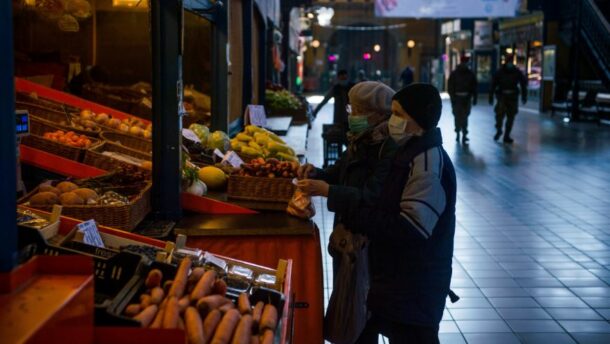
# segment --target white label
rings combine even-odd
[[[215,265],[219,267],[224,270],[227,268],[227,264],[224,260],[219,258],[208,252],[205,252],[204,257],[205,261]]]
[[[216,149],[218,148],[214,149],[214,154],[222,159],[224,159],[225,155],[218,149]]]
[[[197,135],[191,130],[186,128],[183,128],[182,131],[182,135],[186,138],[197,143],[200,143],[201,141]]]
[[[266,117],[265,109],[263,105],[248,105],[246,109],[246,113],[245,115],[248,119],[250,124],[260,127],[266,127],[267,122]]]
[[[245,162],[233,151],[229,151],[225,156],[222,162],[223,163],[227,163],[236,168],[239,168]]]
[[[105,248],[103,241],[99,233],[95,220],[88,220],[88,221],[81,223],[77,225],[78,231],[82,232],[84,236],[83,242],[89,245],[98,247]]]

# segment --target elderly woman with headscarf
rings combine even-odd
[[[380,159],[390,154],[394,145],[388,145],[386,140],[389,136],[388,127],[388,120],[391,114],[391,107],[392,97],[395,93],[391,88],[380,82],[366,81],[355,85],[348,94],[350,103],[348,121],[349,126],[347,150],[336,164],[325,169],[318,169],[310,164],[302,165],[298,173],[299,180],[298,187],[306,193],[312,196],[323,196],[328,198],[328,209],[335,213],[335,225],[342,222],[342,217],[349,212],[350,205],[358,204],[363,198],[361,191],[367,182]]]
[[[328,198],[327,206],[329,210],[335,213],[334,226],[329,242],[328,250],[333,258],[333,289],[325,318],[325,339],[334,343],[354,343],[365,328],[368,317],[366,302],[369,289],[368,256],[368,240],[365,236],[355,233],[347,224],[347,217],[360,206],[378,198],[383,174],[380,167],[386,162],[389,170],[390,157],[397,146],[389,137],[388,122],[391,112],[391,100],[395,92],[387,86],[379,82],[365,81],[355,85],[349,92],[350,105],[348,120],[349,126],[347,150],[335,165],[323,170],[314,168],[311,164],[302,165],[298,174],[300,180],[297,185],[301,191],[312,196],[323,196]]]

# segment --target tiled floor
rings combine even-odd
[[[441,343],[610,343],[610,185],[610,127],[600,127],[590,124],[566,124],[559,119],[524,111],[518,115],[513,135],[517,143],[509,146],[494,142],[493,113],[491,107],[484,105],[475,106],[470,117],[471,144],[467,147],[455,143],[449,103],[445,103],[441,124],[446,148],[455,165],[458,179],[457,227],[455,241],[452,287],[461,298],[458,303],[448,304],[440,331]],[[308,157],[315,165],[322,165],[321,125],[331,118],[332,105],[327,105],[318,117],[309,136]],[[324,199],[316,199],[317,213],[315,220],[322,231],[325,246],[332,227],[333,214],[327,211]],[[325,254],[325,283],[327,300],[332,278],[329,257]]]

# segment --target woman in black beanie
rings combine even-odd
[[[376,344],[380,333],[389,338],[391,344],[415,343],[420,344],[439,343],[438,332],[449,288],[452,271],[453,242],[455,229],[456,180],[453,165],[443,148],[440,130],[436,127],[440,118],[442,105],[439,93],[432,85],[419,83],[407,86],[394,95],[392,103],[392,115],[388,124],[390,136],[399,146],[391,165],[389,176],[383,169],[384,179],[381,186],[381,197],[375,205],[364,205],[353,211],[348,218],[348,229],[367,234],[370,240],[371,283],[367,303],[372,315],[356,344]]]

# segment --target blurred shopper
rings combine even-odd
[[[83,87],[87,84],[96,83],[100,83],[104,84],[109,82],[109,78],[107,70],[99,65],[95,65],[87,68],[79,74],[72,78],[68,86],[69,92],[75,95],[82,96],[83,92]]]
[[[302,165],[298,172],[298,188],[310,195],[327,197],[327,209],[335,213],[334,224],[328,249],[333,259],[333,292],[325,318],[325,338],[332,342],[352,343],[358,338],[365,326],[367,319],[366,300],[369,285],[368,268],[368,245],[361,245],[369,240],[358,234],[350,234],[354,231],[346,223],[350,214],[354,212],[358,205],[380,197],[377,185],[381,185],[378,174],[373,177],[373,172],[381,161],[389,161],[396,146],[388,137],[388,121],[391,111],[391,99],[395,92],[383,83],[371,81],[365,81],[355,85],[350,91],[351,112],[349,116],[349,142],[347,151],[334,165],[323,170],[317,169],[311,164]],[[349,273],[352,266],[355,271]]]
[[[446,298],[449,294],[454,302],[456,297],[449,289],[452,272],[452,262],[455,227],[456,177],[452,163],[442,146],[441,130],[437,127],[441,114],[442,105],[439,92],[433,85],[416,83],[400,90],[393,97],[391,118],[388,122],[390,137],[398,145],[388,172],[385,164],[379,163],[375,175],[383,180],[377,195],[381,196],[377,202],[362,202],[343,217],[347,228],[358,233],[364,233],[370,239],[370,263],[371,285],[367,302],[371,316],[357,344],[377,344],[379,333],[390,339],[390,344],[416,343],[420,344],[439,343],[438,333]]]
[[[505,143],[512,143],[515,141],[510,137],[515,117],[518,112],[518,107],[519,90],[520,88],[522,104],[526,105],[527,99],[527,79],[523,73],[513,64],[513,55],[506,55],[506,63],[494,74],[489,95],[489,103],[493,106],[493,96],[496,95],[497,101],[495,108],[496,118],[496,133],[494,137],[496,141],[500,138],[503,133],[502,129],[504,122],[505,117],[506,119],[503,141]]]
[[[337,77],[337,82],[329,89],[321,103],[314,109],[313,116],[316,117],[321,108],[332,98],[334,98],[334,107],[333,124],[341,128],[344,133],[347,133],[348,127],[348,121],[347,106],[349,103],[348,93],[354,85],[354,83],[350,81],[346,70],[339,70]]]
[[[358,82],[368,81],[368,78],[366,76],[366,72],[362,69],[361,68],[358,72],[358,76],[357,81]]]
[[[414,82],[414,74],[412,69],[410,66],[406,66],[404,70],[402,72],[400,76],[401,81],[402,83],[402,87],[406,87]]]
[[[460,131],[462,134],[462,143],[466,144],[469,140],[467,136],[468,132],[468,117],[471,111],[471,107],[477,104],[477,80],[475,75],[470,68],[468,64],[469,60],[469,56],[461,56],[461,62],[457,67],[450,75],[448,81],[448,92],[450,96],[455,125],[456,141],[460,142]]]

